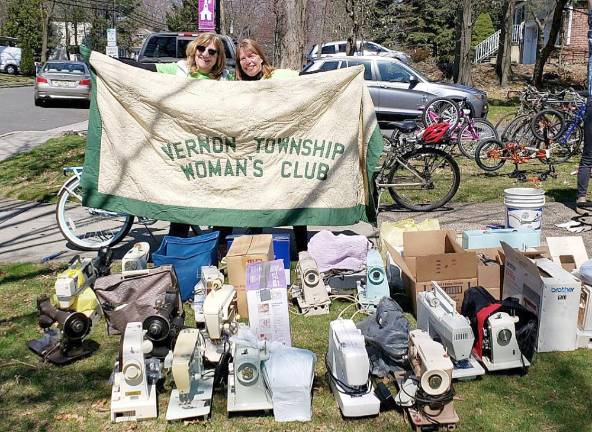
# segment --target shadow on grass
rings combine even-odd
[[[48,267],[44,267],[33,269],[29,271],[22,273],[13,274],[15,267],[19,267],[19,263],[15,265],[11,265],[12,268],[8,276],[2,276],[2,266],[0,266],[0,284],[9,283],[46,275],[51,275],[57,272],[55,268]],[[20,264],[23,266],[28,266],[28,264]]]

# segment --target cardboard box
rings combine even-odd
[[[272,241],[272,235],[268,234],[263,235],[247,236],[242,236],[235,239],[226,256],[227,269],[228,275],[228,283],[235,287],[237,294],[237,306],[239,315],[248,319],[248,312],[247,299],[245,290],[246,282],[246,264],[267,261],[272,261],[274,256]]]
[[[537,352],[562,351],[571,351],[577,348],[576,328],[581,288],[581,282],[559,265],[546,258],[537,258],[533,260],[513,249],[509,245],[502,243],[505,256],[505,271],[503,291],[504,298],[511,297],[517,298],[520,303],[538,316],[539,326],[537,341]]]
[[[274,259],[281,259],[283,260],[287,283],[290,284],[291,280],[291,249],[290,234],[272,234],[273,245]],[[227,247],[229,251],[234,240],[235,239],[245,235],[239,234],[237,235],[229,235],[226,237]]]
[[[273,261],[247,264],[246,283],[246,291],[249,314],[249,325],[259,339],[271,342],[278,342],[291,347],[290,323],[289,319],[287,287],[282,259]]]
[[[403,284],[411,300],[414,313],[416,313],[416,293],[432,289],[431,281],[436,281],[457,303],[457,307],[460,311],[465,291],[469,288],[477,285],[477,257],[475,251],[466,251],[455,241],[456,235],[453,231],[429,231],[407,232],[403,233],[403,256],[386,241],[386,247],[394,263],[401,269]]]
[[[546,241],[548,245],[549,251],[552,261],[556,263],[569,272],[579,268],[588,258],[587,252],[582,237],[547,237]]]
[[[500,248],[488,248],[484,249],[475,249],[478,259],[477,275],[479,285],[485,288],[498,300],[500,300],[500,294],[503,283],[503,277],[504,265],[502,249]]]

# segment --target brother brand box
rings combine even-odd
[[[416,312],[416,293],[433,289],[431,281],[436,281],[458,305],[459,313],[466,290],[477,285],[477,257],[475,251],[466,251],[455,240],[456,234],[452,231],[437,230],[439,231],[429,231],[407,232],[403,233],[403,255],[386,241],[386,246],[393,261],[401,270],[403,284],[411,300],[414,313]]]
[[[490,229],[486,230],[468,230],[463,232],[462,239],[462,247],[466,249],[474,249],[493,248],[500,247],[502,240],[511,246],[521,250],[525,250],[529,248],[538,247],[540,244],[540,230],[536,231],[531,229]]]
[[[249,313],[249,325],[259,339],[269,341],[278,342],[291,347],[291,341],[286,278],[282,260],[276,260],[267,262],[251,263],[247,264],[246,281],[246,290]]]
[[[581,292],[581,282],[558,264],[546,258],[536,258],[532,260],[512,248],[508,244],[502,243],[505,256],[505,270],[503,292],[503,298],[512,297],[517,298],[521,304],[533,312],[538,316],[539,324],[537,347],[537,352],[562,351],[569,351],[577,349],[576,331],[579,303]]]
[[[228,276],[228,283],[234,286],[237,293],[237,299],[238,313],[243,317],[248,318],[248,309],[245,289],[246,283],[246,264],[267,261],[272,261],[274,256],[272,242],[272,235],[266,233],[265,235],[243,236],[236,238],[233,242],[226,256]]]

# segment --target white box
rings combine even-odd
[[[516,297],[520,303],[538,316],[539,324],[537,342],[537,352],[564,351],[571,351],[577,348],[576,332],[579,303],[581,292],[581,282],[559,265],[545,258],[540,258],[532,260],[512,248],[507,243],[502,243],[505,256],[505,272],[503,290],[503,298]]]
[[[291,347],[290,323],[288,307],[287,286],[285,279],[285,273],[282,260],[273,261],[249,263],[246,268],[246,293],[248,308],[249,323],[250,327],[260,340],[278,342]]]

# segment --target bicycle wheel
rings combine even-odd
[[[550,109],[546,109],[537,113],[532,120],[531,127],[533,135],[540,141],[554,140],[560,137],[564,131],[564,125],[565,123],[563,115],[558,111]]]
[[[482,142],[477,147],[475,153],[475,160],[478,166],[483,170],[488,172],[492,172],[496,171],[502,167],[507,159],[504,158],[509,157],[509,151],[505,149],[504,143],[496,139],[491,139]]]
[[[500,135],[501,141],[506,142],[508,141],[510,136],[514,133],[516,128],[521,126],[527,119],[529,125],[532,118],[531,114],[523,114],[516,117],[505,127]]]
[[[583,128],[578,124],[573,130],[569,136],[563,136],[558,140],[551,141],[549,148],[550,152],[549,163],[562,163],[567,161],[580,150],[580,147],[583,140]],[[566,131],[563,135],[568,133]]]
[[[82,191],[79,178],[74,176],[65,183],[58,197],[58,201],[56,205],[56,217],[58,226],[64,237],[71,243],[81,250],[96,250],[106,246],[112,246],[120,241],[127,235],[133,225],[134,217],[130,215],[122,214],[84,207],[82,203]]]
[[[435,98],[427,104],[422,113],[422,120],[424,125],[428,126],[432,124],[444,122],[448,123],[450,126],[450,130],[454,129],[457,125],[460,119],[460,109],[457,103],[450,99],[446,98]]]
[[[505,129],[512,121],[515,118],[519,115],[518,112],[511,112],[513,113],[508,113],[504,115],[498,120],[494,126],[497,132]]]
[[[457,139],[457,144],[459,149],[463,155],[470,159],[475,159],[475,150],[480,142],[491,139],[498,139],[498,135],[494,126],[488,121],[484,119],[473,119],[466,123],[459,131]]]
[[[401,206],[412,211],[431,211],[444,205],[452,199],[458,190],[460,182],[460,171],[457,163],[449,154],[441,150],[422,147],[411,151],[398,158],[388,174],[388,183],[395,185],[388,188],[390,194],[394,201]]]

